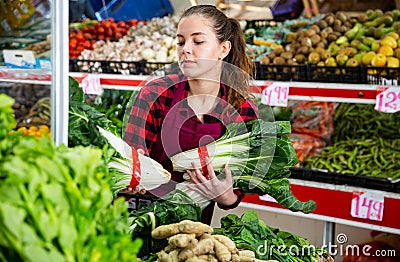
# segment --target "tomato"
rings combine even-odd
[[[118,22],[117,26],[120,28],[125,28],[126,26],[126,25],[125,21],[122,21],[122,20]]]
[[[94,37],[89,33],[84,33],[83,36],[85,39],[91,39]]]
[[[91,49],[92,46],[90,41],[89,40],[85,40],[85,42],[83,44],[83,48],[86,49]]]
[[[85,39],[83,33],[80,32],[76,34],[76,40],[79,42],[83,42]]]
[[[117,41],[118,40],[122,38],[122,34],[120,33],[116,33],[114,37]]]
[[[110,28],[106,28],[108,29],[105,29],[104,35],[107,36],[112,36],[113,32]]]
[[[97,35],[104,35],[105,29],[103,27],[99,27],[97,30]]]
[[[75,38],[73,40],[72,38],[69,42],[69,49],[72,50],[76,49],[77,45],[77,41]]]
[[[129,26],[136,26],[138,24],[138,20],[136,19],[131,19],[131,21],[130,19],[128,23],[131,25]]]

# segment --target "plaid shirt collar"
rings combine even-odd
[[[208,115],[213,116],[217,118],[220,118],[222,114],[224,108],[228,105],[227,100],[226,90],[226,86],[224,83],[220,83],[220,89],[219,94],[220,94],[218,103],[212,111],[208,113]],[[178,108],[178,113],[183,114],[181,115],[193,114],[193,110],[188,106],[187,98],[188,96],[188,92],[190,87],[186,77],[180,82],[185,85],[184,90],[184,92],[182,92],[181,100],[179,101],[182,101],[181,105],[183,105]]]

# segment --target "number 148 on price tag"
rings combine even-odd
[[[265,84],[266,88],[262,90],[261,103],[263,104],[271,106],[276,106],[287,107],[288,102],[289,88],[289,83],[275,82],[266,82]]]

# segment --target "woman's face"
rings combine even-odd
[[[220,43],[214,31],[210,20],[198,15],[193,15],[182,18],[178,25],[177,32],[177,54],[180,67],[184,74],[189,78],[204,78],[214,80],[214,79],[219,80],[221,64],[222,59],[229,53],[230,47],[230,42],[227,41]]]

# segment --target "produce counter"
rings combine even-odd
[[[300,200],[314,199],[318,205],[314,213],[305,215],[299,212],[292,212],[283,208],[266,196],[246,196],[241,206],[259,210],[264,210],[323,221],[328,225],[332,223],[338,223],[362,228],[375,229],[381,231],[400,234],[400,224],[396,211],[400,206],[400,193],[361,187],[309,181],[298,179],[290,179],[293,192]],[[305,82],[284,80],[273,83],[289,87],[288,100],[343,102],[366,104],[375,104],[379,84],[373,83],[357,84],[358,76],[352,84],[328,82]],[[65,80],[68,75],[67,47],[62,44],[66,42],[68,37],[65,28],[65,15],[61,6],[55,10],[53,33],[55,37],[52,41],[52,46],[63,46],[62,50],[53,50],[54,63],[55,67],[52,72],[45,70],[33,70],[0,68],[0,82],[25,83],[48,85],[63,89],[67,86],[68,81]],[[145,75],[121,75],[96,73],[96,74],[77,73],[69,71],[69,75],[81,82],[88,76],[100,82],[101,88],[119,90],[139,90],[141,83],[148,77]],[[51,132],[57,144],[63,143],[68,132],[66,113],[66,91],[52,92],[53,106],[52,110],[53,116],[56,120],[52,124],[57,132]],[[257,96],[271,82],[266,80],[256,80],[253,87],[253,91]],[[318,77],[322,77],[328,68],[317,70],[313,67],[308,67],[306,77],[312,76],[309,72],[317,72]],[[329,231],[324,230],[324,241],[332,236]],[[366,212],[368,207],[368,214],[373,216],[363,218]],[[351,76],[353,71],[349,69],[346,74]],[[368,198],[363,196],[361,192],[369,194]]]
[[[273,200],[267,197],[260,197],[256,195],[246,195],[241,205],[243,207],[252,209],[270,211],[283,214],[336,223],[363,228],[397,234],[400,234],[400,224],[397,212],[393,211],[400,206],[400,194],[381,191],[351,186],[341,185],[335,185],[331,184],[307,181],[295,179],[290,179],[292,192],[301,200],[308,199],[313,199],[318,204],[316,209],[312,214],[295,213],[283,208]],[[372,192],[384,195],[384,203],[382,221],[378,221],[369,219],[358,218],[351,215],[351,207],[355,192]]]
[[[292,189],[294,193],[300,199],[314,199],[317,203],[317,208],[314,213],[305,215],[301,213],[294,213],[282,208],[278,204],[257,196],[246,196],[242,205],[244,207],[250,207],[254,209],[265,210],[281,213],[285,213],[296,216],[302,216],[313,219],[365,228],[371,228],[382,231],[400,234],[400,223],[396,216],[397,212],[392,212],[400,207],[400,195],[397,191],[391,192],[355,186],[341,185],[337,185],[329,183],[321,183],[297,179],[291,179]],[[344,84],[324,83],[302,82],[289,82],[289,100],[323,101],[374,104],[378,86],[369,84]],[[384,198],[383,209],[381,221],[377,220],[356,217],[351,215],[351,202],[358,192],[374,192],[380,197]],[[135,90],[139,89],[141,84],[148,76],[142,75],[123,75],[101,74],[92,74],[100,81],[101,87],[105,89],[126,90]],[[24,81],[32,83],[51,84],[51,74],[45,71],[41,72],[32,70],[0,69],[0,81],[11,82],[19,82]],[[258,96],[267,82],[258,80],[254,82],[253,91]],[[70,73],[70,75],[81,83],[88,74],[78,73]]]

